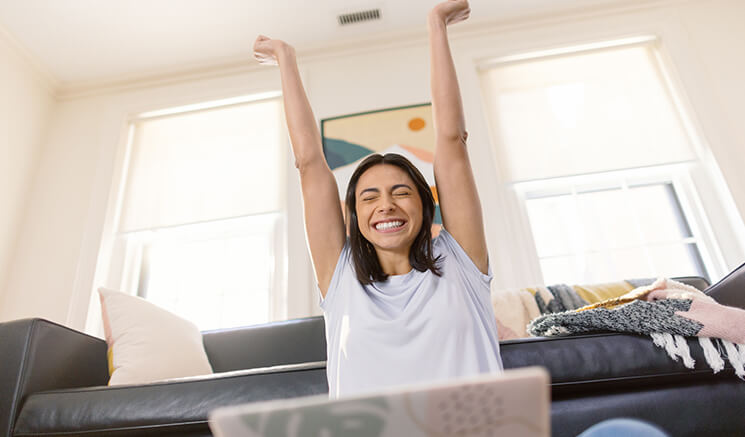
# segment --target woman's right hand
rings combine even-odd
[[[454,24],[465,20],[469,18],[471,12],[468,0],[446,0],[436,5],[431,11],[429,15],[430,19],[436,20],[448,25]]]
[[[253,47],[254,53],[254,57],[260,64],[269,65],[278,65],[278,60],[281,54],[289,52],[294,53],[293,47],[281,40],[273,39],[263,35],[259,35],[256,39]]]

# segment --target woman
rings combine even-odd
[[[394,154],[371,156],[362,162],[350,180],[346,198],[349,240],[338,200],[335,179],[324,159],[320,135],[299,75],[293,47],[281,41],[259,36],[254,45],[255,58],[264,63],[279,63],[288,126],[302,188],[307,236],[324,312],[328,349],[327,373],[331,398],[372,391],[388,386],[440,380],[502,370],[495,319],[491,308],[489,286],[491,279],[481,208],[466,148],[467,137],[459,88],[447,37],[447,26],[469,18],[468,0],[450,0],[436,5],[428,15],[431,64],[431,86],[435,133],[434,171],[444,228],[433,241],[430,232],[435,203],[423,177],[405,158]]]

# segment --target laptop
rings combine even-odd
[[[331,400],[325,395],[260,402],[216,409],[209,414],[209,425],[215,437],[418,437],[475,436],[550,437],[550,377],[544,368],[531,367],[507,371],[499,375],[486,375],[437,383],[401,386],[363,395]]]

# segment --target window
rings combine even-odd
[[[655,38],[638,38],[578,49],[514,57],[496,61],[485,67],[481,75],[502,175],[508,187],[517,193],[522,213],[528,222],[526,241],[532,241],[544,283],[593,283],[645,277],[692,275],[708,277],[717,260],[710,254],[718,251],[688,174],[699,161],[662,70]]]
[[[202,330],[231,327],[265,322],[282,317],[284,311],[285,221],[284,201],[285,153],[281,124],[281,104],[276,94],[268,98],[251,97],[229,102],[216,102],[137,117],[131,124],[128,162],[114,249],[120,255],[113,258],[120,266],[122,289],[136,294],[192,321]]]
[[[692,275],[709,278],[700,247],[702,243],[692,229],[697,229],[686,216],[681,200],[683,191],[675,188],[684,182],[675,178],[635,178],[632,172],[621,172],[600,180],[595,176],[587,178],[574,178],[562,184],[555,180],[550,191],[543,190],[525,191],[523,197],[545,283],[594,283],[623,279]],[[664,169],[655,169],[657,173],[664,173]]]

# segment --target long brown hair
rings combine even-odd
[[[393,153],[383,154],[373,154],[362,161],[351,176],[348,186],[345,200],[352,257],[357,277],[362,284],[369,284],[373,282],[386,281],[388,276],[381,267],[375,248],[362,234],[359,228],[356,207],[356,189],[359,178],[365,171],[374,166],[384,164],[397,166],[406,172],[411,178],[414,183],[422,201],[422,222],[421,227],[409,251],[409,260],[412,267],[418,271],[423,272],[430,269],[436,276],[442,276],[438,265],[440,257],[434,258],[432,247],[431,226],[434,220],[435,204],[433,195],[427,182],[420,172],[408,159],[401,155]]]

